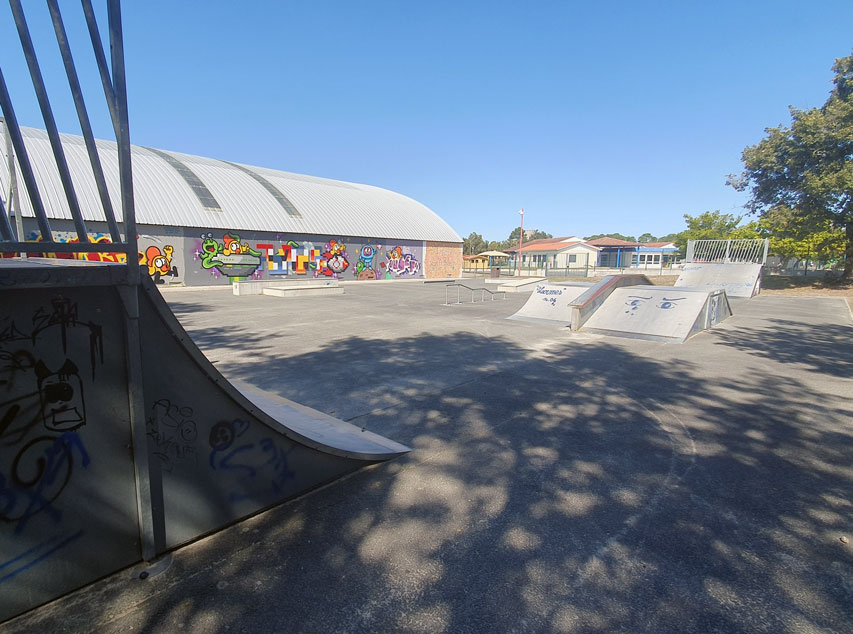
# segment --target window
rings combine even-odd
[[[571,263],[576,263],[577,261],[577,255],[575,254],[570,254],[568,257],[568,262]]]

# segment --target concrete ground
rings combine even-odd
[[[801,633],[853,631],[853,335],[850,311],[842,299],[765,296],[732,302],[734,317],[680,345],[571,333],[568,329],[506,320],[530,294],[510,294],[502,301],[444,307],[444,284],[347,284],[345,295],[307,298],[235,297],[228,292],[164,292],[193,338],[226,376],[242,379],[412,446],[408,456],[366,469],[179,550],[139,579],[140,568],[124,571],[6,624],[0,632],[472,632],[738,632]]]

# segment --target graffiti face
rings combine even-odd
[[[668,298],[664,297],[657,305],[658,308],[665,310],[670,310],[678,306],[677,302],[686,298]]]
[[[161,278],[166,276],[177,277],[178,273],[177,268],[171,265],[174,248],[170,245],[164,245],[162,253],[158,246],[152,245],[145,250],[145,253],[140,255],[140,264],[146,266],[149,274],[156,283],[163,283]]]
[[[243,278],[254,274],[261,264],[261,253],[253,249],[246,243],[240,243],[240,236],[235,233],[226,233],[223,237],[223,243],[219,243],[209,233],[207,237],[203,236],[201,250],[198,254],[204,269],[213,269],[230,278]]]
[[[42,409],[42,415],[45,427],[52,431],[70,431],[78,428],[85,424],[85,409],[82,386],[77,367],[71,360],[67,359],[62,367],[56,372],[51,372],[41,360],[35,366]]]

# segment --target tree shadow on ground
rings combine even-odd
[[[366,469],[289,504],[281,505],[177,552],[171,569],[148,581],[103,582],[96,603],[72,595],[58,602],[52,616],[32,613],[8,625],[8,631],[122,631],[261,632],[570,632],[843,631],[853,627],[853,564],[837,535],[849,528],[852,448],[849,403],[785,375],[703,376],[700,360],[657,360],[604,341],[584,346],[565,344],[542,354],[510,342],[464,333],[441,337],[427,335],[380,341],[352,337],[288,358],[247,332],[209,330],[192,334],[200,346],[255,346],[256,364],[219,364],[228,376],[251,382],[325,411],[345,412],[354,423],[413,446],[414,452],[398,460]],[[793,328],[759,349],[721,337],[735,365],[739,353],[764,354],[781,368],[790,361],[782,336],[801,337]],[[826,346],[842,357],[853,351],[837,332]],[[814,358],[814,370],[829,375],[847,366]]]

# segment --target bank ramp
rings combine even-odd
[[[138,286],[128,284],[123,266],[60,260],[0,260],[0,520],[0,622],[118,570],[158,555],[374,462],[392,459],[410,448],[247,384],[232,385],[193,344],[147,275]],[[236,332],[230,345],[241,345]]]
[[[752,297],[760,292],[762,265],[753,263],[690,263],[685,265],[674,286],[680,287],[716,289],[722,289],[726,291],[727,296],[748,298]]]
[[[572,302],[587,291],[593,284],[585,283],[550,284],[542,282],[535,285],[527,302],[514,314],[506,319],[537,323],[542,323],[560,326],[570,326],[572,317]]]
[[[665,342],[682,343],[695,334],[713,326],[732,314],[725,291],[654,286],[629,286],[614,289],[607,298],[585,323],[582,330],[587,332]]]

